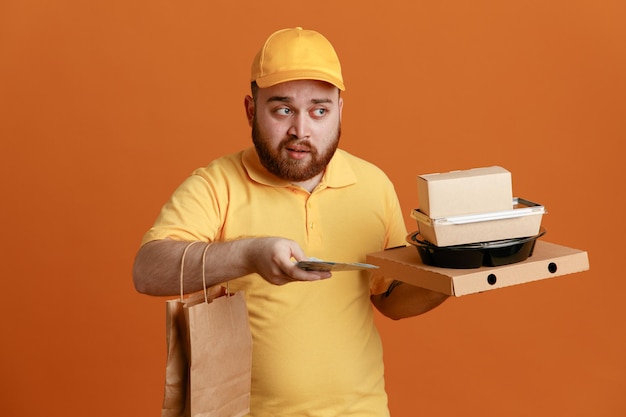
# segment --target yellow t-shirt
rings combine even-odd
[[[197,169],[175,192],[163,208],[153,227],[144,236],[143,243],[159,239],[218,241],[245,236],[281,236],[297,241],[308,256],[339,262],[364,262],[366,254],[405,243],[406,231],[398,200],[391,182],[376,166],[339,149],[328,166],[319,186],[312,193],[269,174],[261,165],[254,149],[250,149],[220,158],[204,168]],[[251,416],[388,416],[381,342],[373,321],[373,311],[369,295],[386,291],[389,281],[385,278],[372,279],[369,272],[335,272],[332,278],[316,282],[296,282],[276,287],[254,274],[230,281],[230,290],[245,291],[253,340]]]

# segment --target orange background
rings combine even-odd
[[[514,194],[546,205],[545,240],[589,251],[591,271],[454,299],[429,314],[397,323],[377,317],[384,340],[392,416],[626,416],[626,356],[624,250],[624,143],[626,136],[626,12],[623,0],[551,1],[441,1],[395,0],[364,2],[270,2],[115,0],[4,0],[0,5],[0,159],[3,293],[0,355],[2,415],[10,416],[153,416],[159,413],[164,375],[164,299],[137,295],[131,283],[131,264],[140,239],[171,192],[197,166],[251,144],[243,109],[251,59],[267,35],[281,27],[298,26],[320,30],[334,43],[342,61],[346,83],[342,147],[381,166],[396,184],[410,231],[416,228],[408,213],[418,204],[415,177],[419,174],[500,164],[512,172]]]

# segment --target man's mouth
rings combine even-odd
[[[310,152],[310,148],[308,146],[304,145],[296,145],[295,144],[286,146],[287,151],[295,152],[299,152],[306,153]]]
[[[291,158],[299,160],[302,159],[311,153],[311,149],[308,144],[300,143],[293,143],[285,145],[285,149],[288,153]]]

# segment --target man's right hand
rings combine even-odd
[[[283,285],[295,281],[312,281],[330,278],[332,273],[324,271],[306,271],[296,266],[295,262],[307,259],[301,247],[295,241],[283,238],[273,237],[251,239],[249,250],[249,262],[252,266],[251,271],[259,274],[267,281],[276,285]]]

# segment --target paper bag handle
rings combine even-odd
[[[184,248],[183,253],[181,257],[180,278],[180,299],[181,303],[183,301],[184,291],[184,267],[185,257],[188,250],[191,246],[197,243],[199,243],[199,241],[194,241],[192,242],[191,242]]]
[[[180,276],[180,298],[181,302],[183,301],[184,291],[184,263],[186,254],[188,249],[194,244],[200,241],[193,241],[188,244],[185,248],[182,255],[181,259]],[[202,255],[202,277],[203,287],[205,302],[208,303],[208,298],[206,282],[206,267],[205,269],[206,261],[206,254],[208,249],[213,243],[209,242],[204,249]],[[226,295],[230,296],[229,286],[229,282],[226,282]]]

